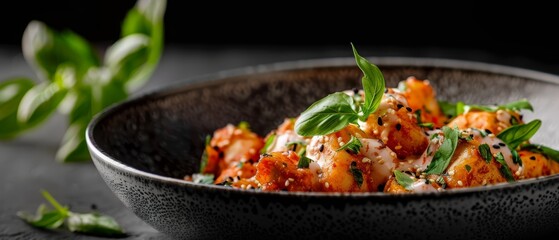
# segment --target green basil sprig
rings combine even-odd
[[[451,118],[456,117],[456,116],[472,110],[476,110],[488,112],[495,112],[498,110],[506,110],[519,111],[523,109],[533,111],[533,107],[527,99],[522,99],[517,101],[508,103],[503,105],[468,105],[461,101],[454,103],[449,102],[445,101],[439,101],[439,105],[441,109],[445,115]]]
[[[536,119],[526,124],[512,126],[504,130],[497,135],[497,137],[506,143],[510,149],[516,149],[519,145],[528,140],[536,133],[542,124],[541,120]]]
[[[43,204],[40,205],[35,215],[34,215],[21,211],[17,213],[19,217],[32,226],[45,229],[56,229],[65,226],[71,231],[91,235],[109,237],[118,237],[126,235],[120,225],[111,217],[96,212],[90,213],[79,213],[71,212],[68,207],[63,206],[54,199],[51,194],[44,190],[41,191],[43,197],[55,208],[52,211]]]
[[[533,152],[540,153],[545,155],[553,160],[557,162],[559,162],[559,151],[553,149],[549,147],[544,146],[539,144],[524,144],[520,146],[521,151],[522,150],[527,150]]]
[[[359,120],[365,121],[369,115],[375,111],[378,107],[382,98],[385,88],[385,82],[382,74],[378,67],[372,64],[358,54],[356,49],[352,45],[356,63],[363,73],[362,83],[365,94],[365,98],[363,103],[355,102],[353,98],[344,93],[339,92],[331,94],[315,102],[300,115],[295,124],[295,129],[298,134],[302,136],[307,136],[326,135],[338,131],[342,129],[351,123],[355,123]]]
[[[85,130],[92,117],[103,109],[128,97],[129,93],[141,87],[152,74],[160,58],[163,47],[163,17],[166,5],[166,0],[138,0],[137,4],[128,13],[122,24],[121,38],[108,48],[105,54],[105,58],[101,61],[95,49],[82,37],[70,31],[55,31],[40,21],[31,21],[23,33],[22,48],[26,61],[31,65],[42,82],[38,84],[24,78],[16,78],[0,83],[0,139],[8,139],[16,137],[44,122],[57,111],[68,116],[68,127],[55,158],[63,162],[72,162],[90,159],[85,140]]]
[[[402,186],[406,189],[408,190],[412,190],[412,188],[414,181],[410,176],[398,170],[394,170],[394,175],[396,180],[398,184]]]
[[[459,135],[460,137],[460,130],[451,128],[444,126],[442,129],[445,138],[443,142],[439,148],[436,152],[431,162],[427,167],[425,171],[428,174],[442,174],[448,166],[457,146]]]

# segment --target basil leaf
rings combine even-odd
[[[338,92],[329,95],[324,98],[319,100],[311,105],[308,109],[303,112],[296,121],[295,128],[298,135],[305,136],[326,135],[340,130],[347,126],[348,124],[357,122],[358,114],[355,110],[355,105],[352,98],[344,93]]]
[[[495,160],[501,164],[500,170],[501,172],[508,182],[514,182],[515,180],[510,169],[507,164],[501,152],[498,152],[496,156]]]
[[[362,171],[358,168],[357,169],[357,164],[354,160],[350,165],[350,171],[354,178],[359,188],[361,187],[364,180]]]
[[[134,81],[138,74],[142,73],[142,69],[148,60],[150,39],[146,35],[140,34],[131,34],[119,40],[110,47],[109,47],[105,56],[105,65],[109,67],[113,73],[115,81],[119,81],[125,83],[128,81]]]
[[[466,171],[469,173],[471,170],[471,166],[467,164],[465,166]]]
[[[537,132],[541,125],[541,120],[536,119],[526,124],[512,126],[504,130],[497,135],[498,138],[502,140],[508,145],[510,149],[515,149],[522,143],[528,140]]]
[[[449,164],[452,157],[457,146],[458,140],[458,136],[460,135],[460,131],[457,129],[453,129],[445,126],[442,128],[445,138],[443,142],[433,157],[432,161],[426,168],[425,172],[429,174],[442,174]]]
[[[196,173],[192,175],[192,179],[194,183],[207,184],[213,184],[214,180],[214,174],[204,174]]]
[[[27,92],[20,102],[17,116],[19,122],[30,127],[35,126],[47,119],[51,114],[55,112],[58,106],[64,98],[68,90],[64,88],[59,84],[55,82],[51,83],[46,82],[41,84],[37,85]]]
[[[336,150],[337,151],[346,150],[346,149],[354,153],[355,154],[357,154],[362,146],[362,144],[358,139],[353,136],[351,136],[351,139],[345,144]]]
[[[260,152],[262,154],[263,154],[267,153],[269,148],[274,141],[275,141],[276,135],[274,132],[273,134],[272,134],[267,138],[263,147]]]
[[[21,211],[17,212],[17,216],[19,217],[29,224],[34,227],[48,229],[55,229],[59,227],[65,222],[66,216],[58,211],[56,210],[52,211],[48,211],[45,205],[41,204],[37,210],[37,213],[34,215]]]
[[[67,221],[67,226],[70,231],[75,232],[91,235],[98,236],[111,236],[109,237],[123,236],[125,235],[124,231],[116,221],[116,220],[111,217],[97,213],[87,213],[83,214],[79,213],[71,213]]]
[[[485,144],[481,144],[478,146],[478,150],[482,158],[489,164],[493,157],[491,152],[490,149],[489,145],[484,143]]]
[[[91,114],[95,114],[101,111],[105,108],[126,99],[128,95],[123,82],[113,81],[111,73],[108,69],[104,68],[92,68],[88,73],[85,78],[86,83],[91,86],[92,106]]]
[[[394,170],[393,173],[394,171],[395,178],[398,184],[402,186],[406,189],[408,190],[412,190],[414,188],[412,188],[414,181],[410,176],[398,170]]]
[[[500,109],[508,109],[512,110],[519,111],[523,109],[534,111],[533,107],[527,99],[521,99],[521,100],[505,104],[498,107]]]
[[[38,75],[43,79],[53,81],[57,68],[63,64],[68,64],[76,68],[77,76],[82,76],[90,67],[99,65],[98,57],[93,49],[86,40],[72,32],[68,31],[61,32],[57,32],[50,29],[43,23],[38,21],[31,21],[23,33],[22,48],[25,58],[35,69]]]
[[[456,110],[457,108],[455,103],[451,103],[447,101],[438,101],[439,106],[444,115],[448,117],[449,118],[453,118],[458,115]]]
[[[553,160],[557,162],[559,162],[559,151],[553,149],[549,147],[544,146],[539,144],[525,144],[521,146],[521,150],[528,150],[528,151],[540,153],[545,155]]]
[[[369,115],[375,111],[379,106],[385,91],[385,81],[382,73],[378,67],[359,55],[353,44],[351,44],[356,62],[359,68],[360,68],[364,75],[362,78],[362,83],[365,94],[365,100],[362,109],[363,114],[361,120],[365,121]]]

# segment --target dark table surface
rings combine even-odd
[[[126,239],[168,239],[166,237],[139,219],[121,203],[105,184],[92,163],[62,164],[55,161],[54,157],[65,130],[66,124],[62,115],[56,115],[45,124],[13,140],[0,142],[0,239],[104,239],[95,237],[74,234],[63,231],[48,231],[35,229],[27,225],[16,216],[16,212],[22,210],[33,212],[39,204],[45,202],[40,193],[41,188],[47,190],[61,203],[69,204],[75,212],[90,211],[93,204],[99,212],[113,216],[124,228],[129,235]],[[182,46],[167,46],[157,69],[149,83],[134,95],[153,91],[173,82],[184,81],[191,77],[223,70],[268,63],[307,59],[352,56],[349,46],[345,47],[320,46],[316,47],[238,47]],[[368,56],[405,56],[447,58],[487,62],[533,69],[559,75],[558,63],[511,55],[506,56],[471,50],[429,48],[425,49],[411,49],[403,47],[370,47],[361,49],[360,54]],[[0,81],[13,76],[27,76],[36,79],[31,69],[24,60],[19,47],[11,46],[0,46]]]

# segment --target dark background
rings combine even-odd
[[[340,54],[347,52],[344,56],[351,56],[347,51],[351,41],[362,49],[370,49],[365,55],[401,55],[451,58],[483,61],[531,67],[550,72],[555,72],[555,67],[559,62],[559,49],[555,36],[554,19],[543,19],[553,15],[540,14],[529,11],[530,6],[521,6],[523,11],[487,9],[483,6],[472,3],[452,7],[444,5],[422,8],[398,2],[393,6],[379,6],[373,2],[365,6],[347,1],[306,6],[302,3],[268,2],[259,4],[201,2],[169,0],[165,17],[165,41],[168,46],[187,46],[201,49],[246,48],[265,48],[316,49],[341,49]],[[40,20],[57,30],[68,29],[73,30],[95,44],[109,44],[119,38],[120,23],[129,9],[135,4],[136,0],[96,1],[24,1],[12,2],[5,7],[0,19],[3,24],[0,40],[0,44],[19,47],[24,29],[30,20]]]

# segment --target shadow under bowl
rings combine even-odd
[[[314,193],[268,192],[232,189],[227,187],[195,184],[181,180],[185,175],[197,172],[204,145],[205,136],[229,123],[248,121],[255,132],[264,135],[281,123],[285,117],[295,117],[313,102],[333,92],[360,87],[360,71],[353,60],[344,58],[293,62],[260,66],[220,73],[186,81],[113,106],[94,118],[87,129],[87,143],[96,167],[106,183],[119,199],[140,218],[158,230],[176,238],[201,239],[242,239],[310,238],[333,239],[347,238],[392,239],[496,239],[523,239],[551,234],[559,230],[559,175],[525,180],[514,183],[430,193],[392,195],[381,193]],[[482,63],[440,59],[400,58],[368,58],[383,71],[387,87],[396,87],[398,82],[410,76],[430,80],[441,100],[485,104],[502,103],[526,98],[534,105],[535,113],[525,113],[525,119],[543,119],[543,125],[533,141],[555,147],[559,145],[557,118],[559,106],[556,102],[559,89],[559,77],[529,70]]]

